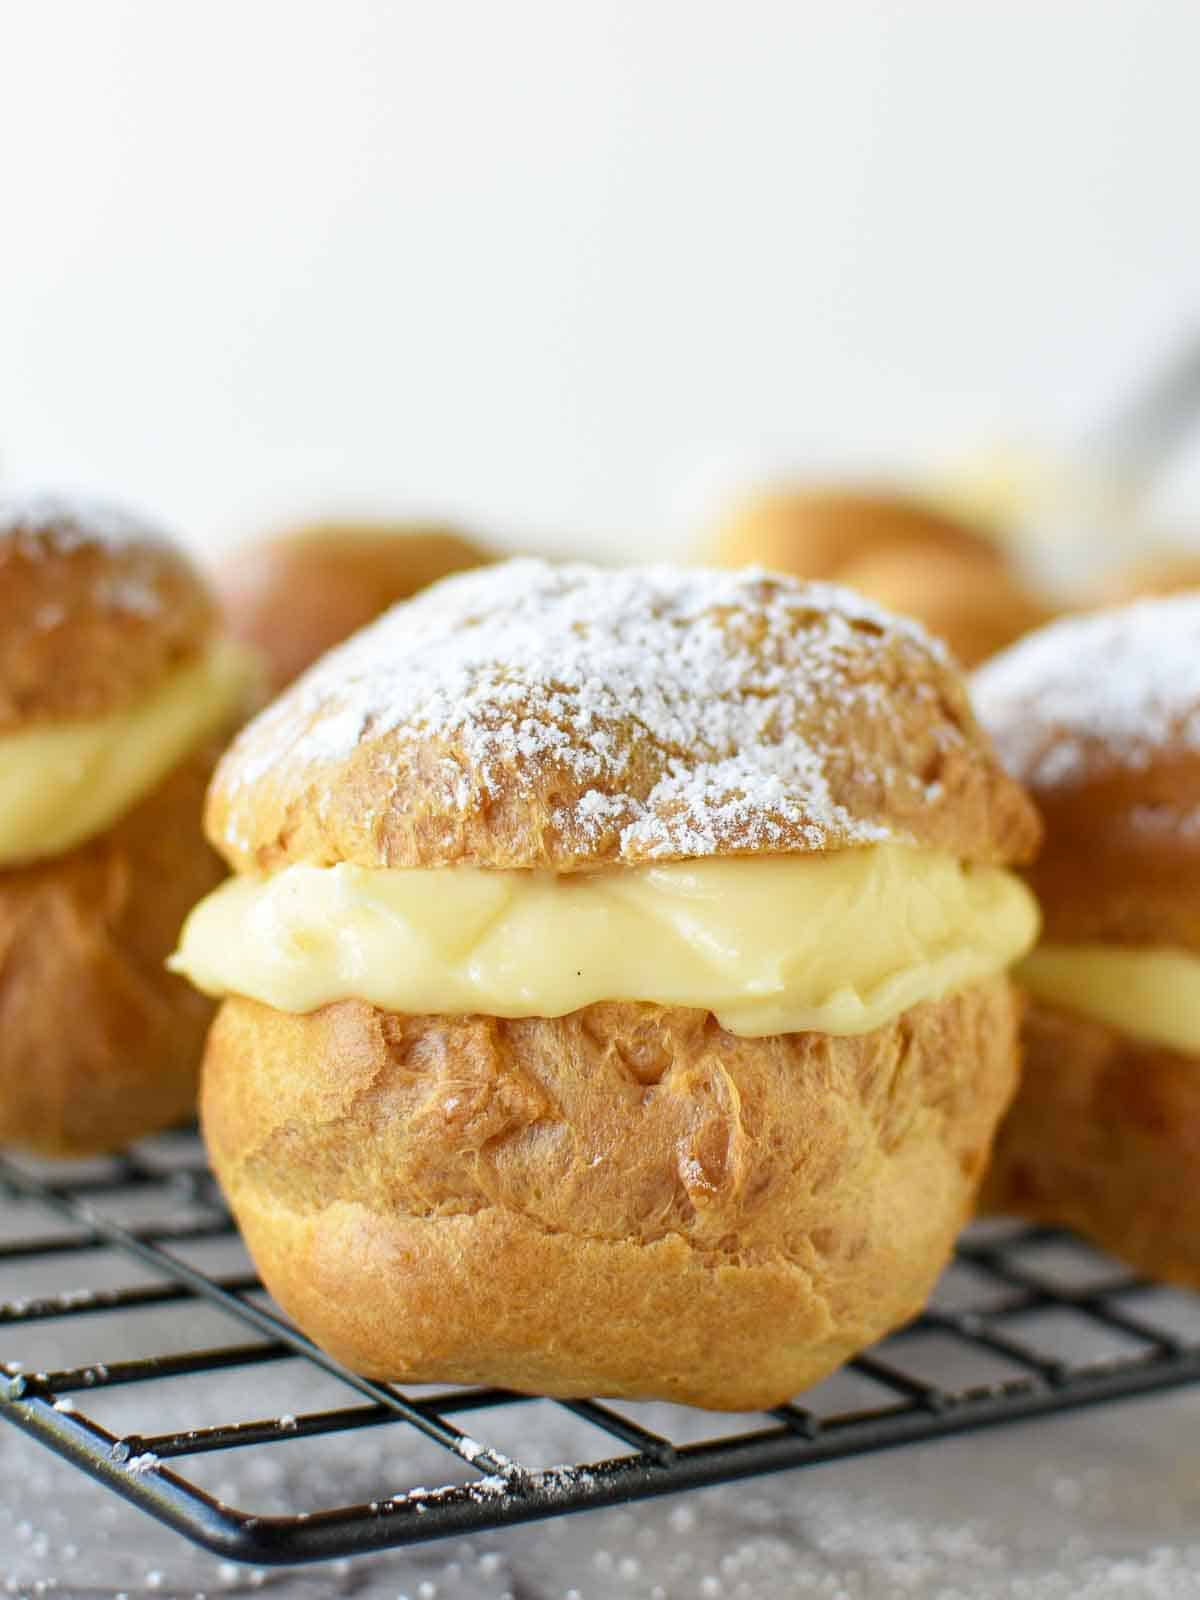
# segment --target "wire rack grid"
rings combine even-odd
[[[956,1262],[928,1311],[800,1403],[738,1420],[677,1408],[584,1400],[549,1402],[485,1387],[418,1393],[362,1379],[315,1347],[269,1304],[253,1272],[213,1273],[188,1257],[237,1236],[193,1134],[176,1134],[75,1171],[0,1159],[1,1215],[15,1219],[0,1240],[0,1285],[34,1276],[55,1285],[67,1264],[102,1250],[123,1269],[106,1287],[51,1291],[0,1302],[7,1360],[0,1378],[0,1413],[126,1499],[217,1555],[258,1565],[298,1563],[358,1554],[795,1468],[1177,1386],[1200,1378],[1200,1300],[1137,1279],[1056,1231],[1010,1224],[977,1226],[960,1242]],[[235,1508],[197,1480],[196,1461],[216,1453],[288,1445],[383,1427],[413,1431],[441,1451],[453,1480],[438,1488],[380,1486],[379,1498],[270,1516]],[[233,1369],[258,1370],[291,1362],[296,1412],[162,1430],[114,1431],[89,1414],[108,1393],[168,1384],[186,1409],[196,1384]],[[95,1328],[95,1319],[136,1318],[170,1306],[209,1308],[228,1331],[224,1340],[195,1349],[186,1329],[148,1354],[48,1369],[39,1358],[39,1327]],[[459,1426],[475,1412],[520,1418],[531,1405],[554,1405],[608,1441],[597,1459],[536,1467]],[[317,1370],[340,1390],[341,1403],[305,1411]],[[148,1394],[145,1415],[164,1411]],[[37,1227],[20,1231],[27,1215],[41,1219]]]

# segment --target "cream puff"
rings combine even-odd
[[[1044,941],[1018,968],[1018,979],[1032,998],[1024,1028],[1026,1066],[1020,1093],[999,1137],[985,1202],[992,1208],[1072,1227],[1143,1272],[1200,1288],[1200,1231],[1191,1200],[1200,1177],[1200,594],[1152,601],[1061,621],[1031,636],[975,674],[975,706],[1012,774],[1030,787],[1046,822],[1046,846],[1027,876],[1045,915]]]
[[[1200,590],[1200,552],[1179,550],[1158,550],[1107,573],[1096,587],[1094,598],[1098,603],[1110,604]]]
[[[237,550],[217,569],[215,579],[231,632],[266,658],[272,690],[281,689],[320,656],[400,600],[407,598],[442,576],[482,564],[488,558],[479,547],[454,530],[436,525],[326,522],[311,525]]]
[[[753,562],[805,577],[836,580],[889,608],[915,617],[948,644],[961,664],[971,667],[1050,617],[1050,610],[1023,584],[999,543],[916,497],[848,489],[779,490],[751,500],[733,514],[719,532],[714,553],[723,566]]]
[[[747,498],[733,508],[717,531],[712,553],[720,565],[756,564],[812,579],[839,579],[843,570],[884,551],[925,551],[949,557],[972,559],[996,571],[1005,567],[1005,554],[994,541],[920,497],[888,489],[815,484],[776,487]]]
[[[997,1121],[1014,1091],[1017,1018],[1005,968],[1034,941],[1037,909],[1008,864],[1029,857],[1039,826],[1025,794],[1000,770],[942,647],[847,591],[753,571],[617,570],[516,561],[446,580],[390,613],[320,663],[244,731],[221,762],[208,799],[208,835],[238,874],[192,913],[173,965],[223,1002],[206,1051],[201,1115],[213,1165],[267,1286],[302,1329],[357,1370],[391,1380],[490,1383],[556,1395],[650,1396],[732,1410],[773,1404],[811,1384],[921,1307],[971,1206]]]
[[[1052,618],[1052,609],[1034,594],[1010,570],[977,560],[974,556],[951,555],[928,548],[908,549],[883,549],[852,564],[840,573],[837,580],[896,612],[917,617],[930,632],[945,642],[961,666],[972,668]]]
[[[59,1155],[109,1150],[190,1112],[211,1004],[164,968],[188,908],[217,884],[224,871],[200,830],[203,799],[222,735],[232,731],[246,696],[249,669],[243,652],[221,640],[215,603],[185,557],[136,520],[109,508],[50,498],[5,498],[0,507],[0,1140]]]

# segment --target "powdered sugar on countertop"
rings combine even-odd
[[[978,670],[971,681],[975,708],[1010,772],[1019,779],[1045,788],[1068,784],[1085,774],[1097,761],[1138,771],[1164,750],[1200,751],[1200,594],[1183,594],[1059,621],[1032,634]]]
[[[617,828],[623,854],[701,856],[717,852],[735,830],[767,849],[789,828],[803,827],[810,846],[871,842],[889,836],[886,827],[850,815],[831,798],[824,768],[831,742],[789,731],[816,709],[866,707],[878,715],[882,685],[863,664],[901,641],[940,659],[942,650],[922,629],[832,585],[806,584],[752,569],[729,572],[664,567],[615,571],[522,559],[452,577],[392,611],[325,659],[246,731],[226,769],[227,793],[249,788],[267,772],[302,783],[345,760],[365,740],[394,734],[396,741],[454,748],[444,762],[444,807],[462,810],[526,765],[563,771],[580,794],[555,821],[582,837]],[[649,795],[624,788],[639,747],[659,751],[661,774]]]

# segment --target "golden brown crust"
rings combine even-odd
[[[846,592],[763,573],[716,573],[663,569],[617,573],[516,561],[448,580],[391,613],[307,675],[243,732],[221,763],[208,801],[208,835],[237,870],[263,872],[298,862],[386,867],[477,866],[575,871],[601,865],[753,853],[833,850],[895,837],[989,864],[1028,859],[1037,845],[1039,822],[1022,790],[1006,777],[976,724],[956,669],[919,629]]]
[[[1046,824],[1044,847],[1027,875],[1044,912],[1044,937],[1050,942],[1177,946],[1200,951],[1200,671],[1200,596],[1179,596],[1061,620],[1031,635],[981,669],[972,679],[976,708],[1011,773],[1029,788]]]
[[[813,487],[808,489],[783,487],[754,497],[733,512],[719,532],[713,547],[713,560],[722,565],[756,564],[807,578],[852,582],[847,571],[852,565],[886,551],[903,550],[969,558],[993,572],[1004,569],[1004,554],[994,542],[917,497],[879,491]]]
[[[891,547],[875,550],[840,570],[838,580],[893,610],[916,618],[934,635],[944,640],[960,663],[971,668],[1051,618],[1051,610],[1000,565],[980,559],[974,551],[967,554],[946,551],[927,545],[915,548]]]
[[[270,1291],[309,1334],[358,1370],[389,1379],[489,1383],[561,1395],[652,1396],[730,1410],[770,1406],[801,1390],[920,1308],[947,1257],[987,1158],[992,1133],[1015,1085],[1015,1004],[1003,978],[915,1009],[876,1033],[850,1039],[804,1033],[750,1041],[724,1032],[707,1012],[625,1003],[596,1005],[557,1020],[395,1016],[354,1001],[289,1016],[245,999],[225,1001],[209,1039],[202,1091],[204,1129],[215,1169]]]
[[[1200,1290],[1200,1227],[1194,1207],[1200,1175],[1200,1060],[1136,1040],[1105,1024],[1036,1002],[1028,1008],[1023,1033],[1024,1068],[1019,1096],[1000,1130],[982,1201],[984,1208],[1072,1228],[1145,1274]]]
[[[237,551],[217,572],[217,585],[232,634],[261,651],[268,664],[271,690],[280,690],[322,655],[394,604],[450,573],[481,565],[489,558],[482,549],[452,529],[437,526],[328,523],[311,526]]]
[[[113,1148],[186,1117],[194,1107],[198,1066],[213,1004],[163,968],[187,911],[224,876],[220,861],[203,840],[199,825],[203,794],[217,754],[214,746],[194,753],[109,831],[70,852],[43,863],[0,871],[0,1140],[56,1155],[83,1155]]]
[[[196,570],[181,552],[120,512],[54,499],[0,500],[0,734],[48,720],[96,717],[124,708],[149,693],[178,665],[202,649],[216,628],[216,608]]]

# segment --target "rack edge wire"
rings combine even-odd
[[[1030,1375],[990,1387],[950,1394],[869,1356],[861,1359],[862,1370],[905,1398],[898,1403],[821,1420],[786,1405],[769,1415],[775,1427],[677,1448],[591,1402],[565,1403],[608,1431],[643,1445],[631,1453],[590,1464],[529,1471],[470,1442],[464,1455],[458,1430],[427,1404],[407,1401],[399,1392],[346,1375],[356,1389],[386,1403],[390,1423],[413,1423],[477,1469],[494,1468],[473,1482],[361,1504],[288,1516],[254,1516],[221,1503],[153,1457],[137,1452],[139,1441],[115,1437],[81,1411],[58,1404],[52,1375],[0,1377],[0,1414],[106,1487],[200,1546],[225,1558],[260,1565],[300,1564],[377,1551],[644,1499],[907,1445],[1177,1387],[1200,1379],[1200,1348],[1151,1334],[1151,1351],[1100,1366],[1072,1369],[1032,1361]],[[97,1243],[107,1243],[178,1280],[180,1262],[103,1218],[69,1191],[38,1179],[0,1158],[0,1187],[66,1214]],[[917,1320],[893,1339],[924,1329],[948,1331],[985,1349],[990,1335],[975,1316],[934,1314]],[[327,1363],[300,1335],[256,1308],[242,1307],[261,1332],[284,1332],[289,1355]],[[192,1291],[230,1310],[230,1291],[184,1266]],[[1003,1247],[964,1249],[962,1258],[1004,1278]],[[1045,1289],[1046,1305],[1068,1305],[1102,1321],[1112,1312]]]

